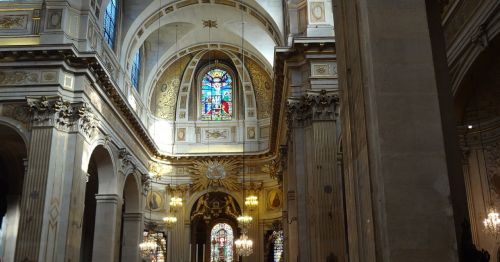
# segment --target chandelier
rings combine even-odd
[[[172,228],[175,223],[177,222],[177,218],[175,216],[169,215],[165,217],[163,217],[163,220],[167,228]]]
[[[145,231],[144,234],[144,236],[145,240],[141,243],[139,245],[140,250],[142,257],[150,257],[150,256],[155,254],[157,250],[158,246],[156,239],[153,237],[151,233]]]
[[[245,202],[245,206],[250,207],[248,208],[252,209],[258,206],[258,197],[252,194],[247,197],[246,196]]]
[[[483,220],[483,223],[485,228],[485,232],[495,237],[496,240],[500,234],[500,216],[496,209],[490,209],[490,211],[487,216],[487,218]]]
[[[172,196],[170,200],[170,207],[175,208],[182,207],[183,203],[182,202],[182,198],[176,196]]]
[[[237,217],[237,220],[240,227],[243,231],[247,231],[246,230],[250,225],[253,219],[251,216],[245,215],[241,215]]]
[[[242,234],[239,239],[238,239],[235,241],[236,253],[241,256],[248,256],[252,254],[253,252],[253,241],[249,239],[245,233],[242,233]]]

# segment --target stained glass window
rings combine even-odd
[[[113,49],[114,45],[116,27],[117,5],[116,0],[110,0],[107,7],[105,11],[104,20],[104,37],[109,46]]]
[[[139,82],[141,63],[141,55],[140,48],[136,53],[133,60],[132,64],[131,73],[131,78],[132,84],[136,90],[139,90]]]
[[[201,98],[202,109],[201,120],[231,120],[232,116],[232,78],[227,72],[221,69],[215,68],[206,73],[202,81]]]
[[[280,262],[282,261],[283,249],[283,243],[284,239],[283,232],[282,230],[278,231],[274,231],[273,233],[274,243],[274,262]]]
[[[214,226],[211,231],[211,257],[210,262],[217,262],[221,261],[228,262],[233,262],[233,241],[234,239],[233,230],[231,226],[225,223],[219,223]]]

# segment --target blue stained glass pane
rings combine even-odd
[[[202,81],[201,94],[202,111],[201,116],[201,120],[214,120],[218,121],[223,120],[231,120],[232,116],[232,80],[230,75],[225,71],[221,69],[215,68],[206,73]]]
[[[141,65],[141,54],[140,50],[138,50],[135,55],[132,63],[131,74],[131,80],[132,84],[137,91],[139,88],[139,81]]]
[[[116,24],[116,19],[117,7],[116,0],[110,0],[107,7],[105,11],[104,20],[104,37],[109,46],[112,48],[114,47],[115,34]]]

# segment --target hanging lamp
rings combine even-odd
[[[237,254],[241,256],[250,256],[253,252],[253,241],[249,239],[247,235],[248,229],[253,219],[252,217],[245,214],[245,205],[244,203],[241,216],[237,217],[237,220],[241,228],[242,232],[239,238],[234,242],[236,251]],[[245,64],[244,45],[244,30],[243,9],[239,8],[241,9],[241,21],[242,25],[241,32],[241,45],[242,63],[241,78],[243,83],[244,77]],[[243,180],[242,187],[243,199],[245,199],[245,146],[246,136],[243,136],[243,148],[242,152],[243,164]],[[245,118],[243,124],[243,132],[245,132]]]

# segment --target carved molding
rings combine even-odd
[[[31,122],[32,126],[53,126],[60,130],[69,132],[72,131],[77,131],[90,138],[94,136],[97,129],[98,120],[86,102],[79,102],[73,103],[64,100],[60,97],[50,97],[43,96],[39,97],[27,97],[27,102],[29,110],[31,114]]]
[[[118,156],[121,162],[121,168],[120,173],[121,171],[123,175],[126,175],[135,171],[136,169],[136,165],[133,161],[132,155],[126,148],[123,148],[119,149],[119,154]]]
[[[299,127],[307,125],[311,123],[311,121],[332,121],[337,119],[338,111],[337,113],[339,98],[336,93],[329,93],[325,90],[322,90],[318,93],[312,93],[298,97],[292,97],[288,99],[287,106],[287,122],[289,127]]]

